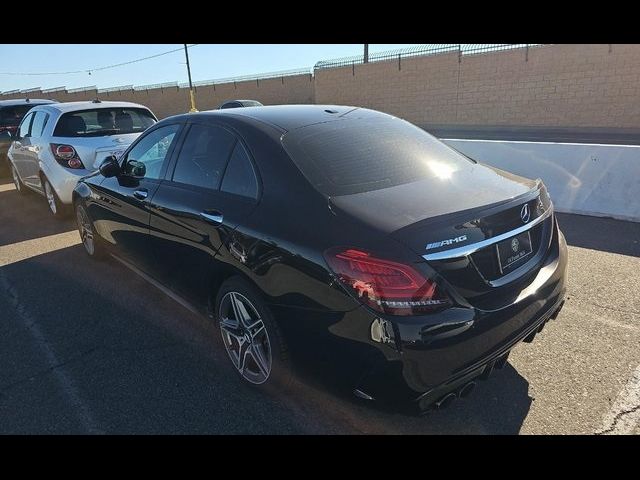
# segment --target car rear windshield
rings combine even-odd
[[[89,110],[70,112],[63,114],[58,121],[54,131],[54,136],[63,137],[80,137],[103,136],[142,132],[147,128],[155,123],[155,119],[150,111],[142,108],[96,108]]]
[[[462,155],[411,123],[390,116],[373,119],[344,119],[311,125],[288,132],[282,139],[284,147],[296,165],[311,184],[322,193],[329,196],[347,195],[386,188],[427,178],[447,179],[456,171],[469,166],[473,161]]]
[[[0,126],[17,126],[28,111],[36,105],[32,104],[29,104],[27,105],[23,105],[9,106],[0,108]]]

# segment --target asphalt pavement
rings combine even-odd
[[[58,221],[49,216],[45,200],[34,194],[20,196],[7,179],[0,179],[0,398],[0,433],[236,434],[387,433],[502,433],[507,434],[640,433],[640,227],[640,223],[562,214],[558,217],[570,247],[568,302],[557,320],[550,322],[531,344],[519,344],[512,353],[507,366],[479,384],[474,393],[447,409],[419,417],[381,410],[308,377],[298,378],[287,391],[262,392],[241,383],[226,357],[217,330],[208,320],[195,315],[114,260],[95,262],[84,255],[73,220]]]

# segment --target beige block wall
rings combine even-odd
[[[452,53],[395,60],[338,68],[316,70],[315,76],[305,75],[196,87],[197,108],[203,110],[215,108],[225,100],[243,98],[256,99],[267,105],[299,103],[340,104],[368,107],[391,113],[418,124],[455,124],[602,127],[637,127],[640,123],[640,45],[586,45],[552,45],[528,49],[528,54],[522,49],[458,57],[458,53]],[[189,94],[186,88],[169,87],[146,90],[131,90],[98,94],[95,90],[71,93],[63,92],[42,93],[37,91],[27,93],[32,98],[53,98],[60,101],[92,100],[98,96],[104,100],[126,100],[148,105],[159,118],[189,111]],[[0,96],[0,99],[24,98],[24,92]]]
[[[403,60],[399,69],[396,61],[374,63],[355,66],[355,75],[351,67],[316,71],[316,103],[340,103],[374,108],[394,114],[418,124],[459,124],[602,127],[636,127],[640,125],[640,45],[611,45],[595,45],[552,45],[529,49],[528,56],[525,49],[462,56],[460,63],[457,54],[447,54]]]
[[[458,63],[458,53],[448,53],[426,57],[417,57],[387,61],[337,68],[317,70],[315,75],[316,85],[316,104],[340,104],[367,107],[399,116],[417,124],[432,123],[454,123]]]

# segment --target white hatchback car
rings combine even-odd
[[[27,187],[45,196],[51,211],[55,216],[62,216],[72,202],[72,193],[79,179],[97,170],[104,158],[112,155],[119,156],[147,128],[157,122],[155,115],[145,106],[128,102],[93,101],[47,104],[32,108],[22,121],[15,134],[7,155],[16,189],[23,194]]]

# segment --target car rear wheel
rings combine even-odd
[[[285,386],[289,384],[291,379],[291,369],[289,363],[288,354],[284,339],[271,313],[258,293],[250,284],[239,277],[234,277],[224,282],[218,292],[216,300],[216,315],[225,348],[235,369],[244,380],[253,385],[267,386],[272,385]]]
[[[64,206],[60,201],[55,191],[46,177],[43,177],[42,181],[45,195],[49,208],[51,212],[55,217],[60,218],[64,216],[66,212]]]
[[[25,188],[21,181],[18,173],[16,169],[12,164],[11,166],[11,171],[12,177],[15,187],[19,194],[24,195],[27,193]]]
[[[104,250],[95,234],[95,230],[86,210],[82,204],[78,203],[76,206],[76,218],[81,240],[85,250],[88,255],[93,258],[102,258],[104,255]]]

